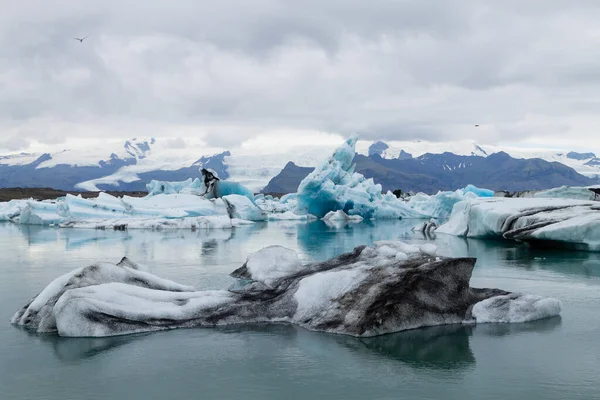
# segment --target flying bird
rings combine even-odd
[[[91,35],[91,33],[86,36],[82,38],[73,37],[75,38],[72,39],[77,40],[81,43],[87,38]]]

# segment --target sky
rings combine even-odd
[[[212,147],[225,148],[265,142],[330,140],[358,133],[362,139],[451,141],[468,139],[483,144],[502,144],[600,150],[600,24],[600,2],[596,0],[414,0],[292,0],[144,1],[0,0],[0,151],[19,152],[35,148],[66,146],[75,140],[97,141],[143,136],[166,137],[175,149],[194,139]],[[88,36],[82,43],[72,38]]]

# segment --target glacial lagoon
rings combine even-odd
[[[331,227],[320,221],[258,223],[229,230],[117,231],[62,229],[0,223],[0,320],[0,394],[2,399],[216,399],[315,398],[348,399],[497,399],[516,398],[539,399],[600,399],[600,379],[596,376],[600,367],[600,253],[537,250],[514,242],[465,239],[439,234],[432,239],[411,231],[415,221],[377,221]],[[278,244],[297,250],[303,260],[323,260],[383,238],[415,243],[434,242],[444,255],[478,257],[471,286],[494,287],[552,297],[562,300],[562,316],[523,324],[454,325],[414,330],[366,339],[312,332],[289,325],[232,326],[218,329],[193,329],[98,339],[70,339],[33,334],[8,324],[12,314],[47,285],[52,279],[73,269],[99,261],[118,262],[123,255],[149,266],[153,274],[204,289],[226,287],[234,281],[228,274],[243,264],[248,254],[269,245]]]

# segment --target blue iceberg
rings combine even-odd
[[[494,192],[490,190],[478,188],[472,185],[467,185],[465,188],[454,191],[441,191],[434,195],[429,195],[422,193],[418,193],[410,197],[407,204],[410,208],[420,213],[433,218],[444,219],[449,218],[455,204],[461,201],[468,200],[480,197],[493,197]]]
[[[357,215],[367,219],[421,218],[423,215],[409,207],[390,192],[383,194],[381,185],[374,183],[373,179],[367,179],[361,174],[354,171],[353,161],[355,153],[355,147],[358,137],[352,136],[327,160],[319,166],[300,183],[297,194],[298,213],[311,214],[322,219],[328,212],[341,210],[350,216]]]
[[[473,185],[470,184],[461,190],[463,194],[469,193],[473,193],[478,197],[493,197],[494,195],[494,191],[487,189],[479,188]]]

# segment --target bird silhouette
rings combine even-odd
[[[87,38],[91,35],[91,33],[86,36],[82,38],[73,37],[75,38],[72,39],[77,40],[81,43]]]

